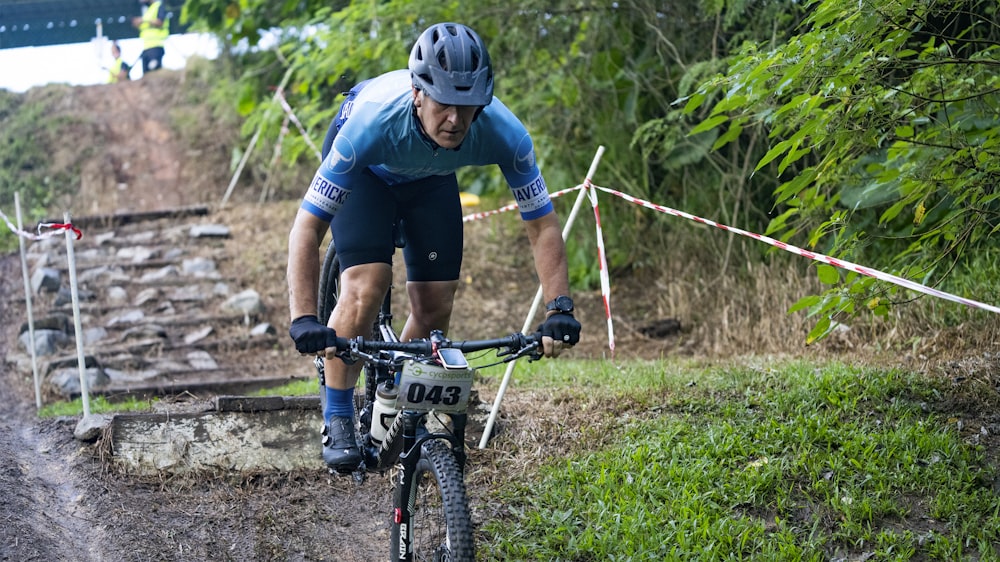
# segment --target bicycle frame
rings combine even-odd
[[[419,448],[426,441],[432,439],[443,439],[449,442],[460,467],[464,470],[467,454],[465,448],[465,432],[467,424],[467,413],[449,413],[453,430],[448,433],[439,432],[435,433],[419,432],[421,421],[429,414],[424,412],[403,411],[396,416],[380,446],[370,446],[366,437],[363,454],[364,470],[383,471],[392,467],[398,459],[404,470],[413,470],[419,455]],[[395,382],[396,375],[384,365],[373,365],[369,360],[365,367],[365,394],[361,412],[359,417],[363,428],[370,428],[377,387],[383,382]],[[399,342],[398,338],[391,324],[391,288],[384,299],[373,329],[385,342]],[[390,361],[393,352],[381,351],[380,358]]]

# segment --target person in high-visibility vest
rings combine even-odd
[[[139,31],[139,36],[143,43],[142,60],[143,74],[162,68],[162,61],[164,54],[164,45],[169,33],[169,22],[166,15],[166,10],[160,0],[139,0],[144,7],[143,16],[133,18],[132,23]]]
[[[113,61],[109,69],[108,83],[115,83],[129,80],[129,73],[130,69],[129,65],[124,62],[121,55],[121,50],[116,40],[112,43],[111,52],[113,57]]]

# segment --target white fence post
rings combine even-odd
[[[33,375],[36,404],[36,409],[40,410],[42,406],[40,384],[35,343],[34,325],[30,278],[27,264],[24,237],[18,234],[19,247],[24,285],[28,324],[29,342]],[[18,232],[23,230],[22,215],[19,196],[19,192],[15,192],[15,208]]]
[[[491,435],[499,409],[502,400],[516,364],[516,360],[508,364],[493,404],[491,412],[485,425],[484,432],[479,444],[479,449],[484,449]],[[588,186],[593,176],[605,150],[605,146],[599,146],[586,177],[585,183],[567,219],[562,232],[562,237],[564,241],[568,236],[576,217],[583,202],[588,196]],[[539,286],[521,331],[527,333],[543,297],[543,288]]]
[[[81,396],[83,407],[83,415],[86,419],[90,414],[88,383],[87,379],[83,346],[83,337],[79,299],[76,267],[73,240],[74,232],[70,229],[66,229],[67,254],[74,321],[74,327],[77,351],[79,373],[81,389]],[[67,225],[71,224],[70,215],[67,211],[64,215],[64,221]]]

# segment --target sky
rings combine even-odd
[[[90,85],[106,83],[112,58],[110,53],[111,41],[104,36],[85,43],[9,49],[0,49],[0,88],[22,93],[33,87],[53,83],[67,83],[71,85]],[[188,58],[196,55],[208,58],[216,58],[219,50],[215,39],[211,34],[171,34],[166,42],[163,68],[180,69],[184,67]],[[142,50],[141,40],[137,38],[119,40],[123,60],[128,64],[138,61]],[[139,61],[130,75],[133,80],[142,78],[141,61]]]

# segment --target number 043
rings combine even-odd
[[[475,370],[447,370],[433,365],[414,365],[407,363],[403,368],[400,380],[400,392],[397,399],[396,407],[401,410],[424,411],[460,412],[467,410]]]
[[[448,386],[434,385],[428,386],[421,383],[414,383],[409,386],[406,397],[408,402],[412,404],[421,403],[428,403],[436,405],[455,406],[460,401],[462,393],[462,388],[458,386]]]

